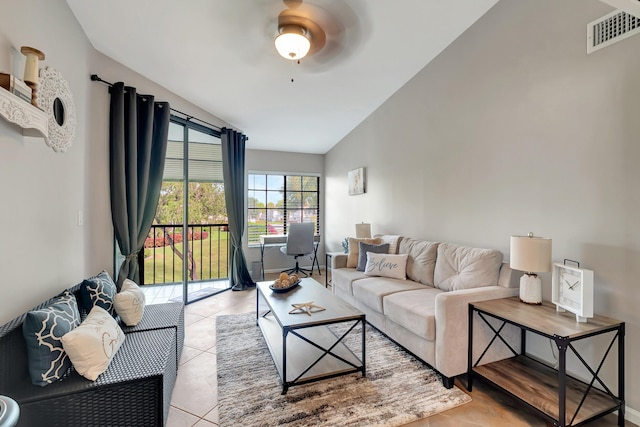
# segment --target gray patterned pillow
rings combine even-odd
[[[115,318],[116,314],[114,309],[113,300],[117,291],[116,285],[107,271],[102,271],[98,275],[84,280],[80,288],[80,292],[82,297],[82,307],[86,313],[89,313],[94,306],[98,306],[102,308]]]
[[[67,291],[51,300],[47,306],[28,312],[23,323],[23,335],[25,339],[27,348],[29,372],[33,385],[45,386],[61,378],[72,364],[63,348],[61,340],[62,336],[74,329],[81,323],[75,296]]]

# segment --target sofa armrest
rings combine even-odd
[[[332,263],[331,268],[333,269],[342,268],[346,268],[347,264],[348,254],[344,253],[346,254],[336,254],[331,257],[332,259]]]
[[[436,342],[435,360],[436,364],[435,368],[445,376],[451,377],[467,372],[468,336],[468,305],[473,302],[510,297],[518,295],[518,289],[498,286],[483,287],[438,293],[435,300]],[[493,336],[493,332],[477,318],[474,324],[474,361],[480,355]],[[513,356],[512,352],[501,342],[493,344],[490,351],[483,357],[482,362],[485,363]],[[519,350],[519,330],[514,327],[506,327],[503,331],[511,345],[514,349]]]

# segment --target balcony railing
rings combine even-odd
[[[188,226],[187,238],[189,251],[185,255],[184,248],[183,227],[178,225],[153,225],[145,242],[144,251],[140,251],[139,264],[141,271],[140,277],[143,285],[177,283],[182,283],[183,261],[187,259],[188,278],[190,282],[208,281],[228,278],[230,243],[227,224],[193,224]]]

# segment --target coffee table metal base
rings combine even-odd
[[[261,330],[283,384],[282,394],[286,394],[290,387],[348,374],[361,372],[363,377],[366,376],[366,323],[364,313],[360,317],[349,319],[324,320],[319,323],[311,321],[302,326],[298,325],[294,327],[281,327],[275,315],[270,309],[260,310],[261,292],[258,292],[258,300],[257,323]],[[358,357],[342,342],[359,325],[361,326],[361,340],[360,357]],[[339,335],[333,332],[328,325],[343,323],[348,325],[348,329]],[[298,316],[307,316],[305,313]]]

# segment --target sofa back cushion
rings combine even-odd
[[[504,254],[497,250],[467,247],[448,243],[441,243],[437,250],[437,259],[434,272],[434,283],[436,287],[445,291],[467,289],[486,286],[497,285]]]
[[[439,243],[412,239],[406,237],[401,239],[399,246],[399,254],[408,254],[406,270],[407,277],[411,280],[430,286],[434,286],[434,269],[436,264],[437,250]]]

